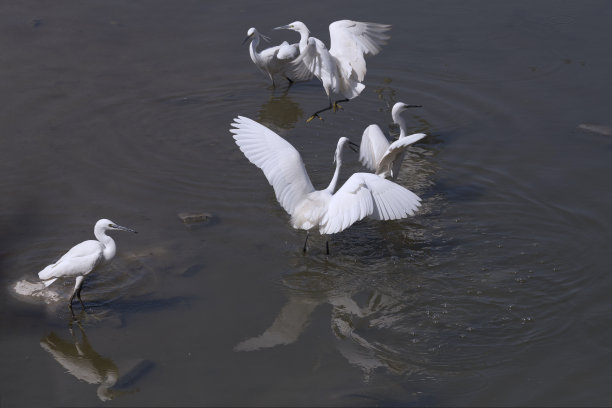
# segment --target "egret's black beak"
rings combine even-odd
[[[349,140],[348,143],[349,148],[353,151],[356,152],[358,152],[360,146],[353,142]]]
[[[273,29],[274,30],[289,29],[290,29],[290,25],[286,25],[284,26],[280,26]]]
[[[135,233],[139,233],[138,232],[132,229],[118,225],[113,225],[113,227],[119,230]]]
[[[412,105],[404,104],[404,108],[420,108],[423,106],[419,105]]]
[[[253,34],[249,35],[243,40],[242,45],[244,45],[248,40],[252,38]]]

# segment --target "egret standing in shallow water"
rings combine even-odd
[[[247,36],[242,44],[250,40],[249,51],[251,58],[253,62],[261,72],[268,75],[274,87],[276,86],[274,77],[279,74],[288,80],[290,85],[295,81],[310,79],[313,76],[304,70],[299,70],[291,64],[300,55],[298,44],[290,44],[285,41],[279,45],[265,49],[260,52],[256,51],[261,38],[269,42],[269,38],[260,33],[252,26],[247,32]]]
[[[375,124],[370,125],[365,129],[361,139],[360,150],[360,160],[365,167],[373,171],[378,175],[384,178],[391,177],[394,181],[397,177],[405,154],[406,147],[420,140],[427,135],[423,133],[418,133],[407,136],[405,119],[399,114],[409,108],[422,107],[419,105],[408,105],[399,101],[392,107],[392,119],[400,128],[400,134],[398,139],[390,144],[379,126]]]
[[[72,312],[72,302],[76,294],[84,310],[85,307],[81,297],[81,289],[85,276],[99,267],[113,259],[116,252],[116,246],[114,240],[105,234],[107,230],[119,230],[137,233],[135,230],[120,226],[107,219],[100,219],[95,225],[94,230],[94,234],[97,240],[88,240],[74,246],[56,262],[46,267],[37,274],[46,287],[47,287],[60,278],[69,278],[76,277],[76,282],[75,287],[69,301],[69,307]]]
[[[307,230],[303,251],[306,251],[309,230],[317,228],[321,234],[332,234],[340,232],[366,217],[381,220],[401,219],[414,214],[420,204],[420,199],[416,194],[397,184],[371,173],[355,173],[334,193],[337,184],[342,163],[342,151],[344,146],[354,144],[345,137],[339,138],[334,158],[336,168],[329,186],[322,190],[315,190],[309,178],[299,153],[290,143],[266,127],[246,117],[239,116],[234,119],[230,131],[240,149],[251,162],[261,169],[274,189],[277,200],[290,216],[292,228]]]
[[[323,42],[314,37],[309,37],[309,31],[304,23],[297,21],[274,29],[287,29],[297,31],[300,35],[299,49],[300,55],[294,62],[299,72],[307,70],[321,81],[329,100],[329,106],[316,112],[306,120],[310,122],[315,116],[320,118],[319,113],[332,109],[336,111],[340,106],[337,102],[346,102],[358,96],[366,86],[361,83],[365,79],[366,69],[365,55],[377,55],[389,37],[386,33],[392,26],[383,24],[345,20],[341,20],[330,23],[330,46],[329,51]],[[332,94],[341,95],[344,99],[337,100],[332,103]]]

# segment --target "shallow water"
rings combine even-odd
[[[2,357],[0,400],[1,406],[186,405],[610,405],[611,317],[609,259],[612,158],[609,78],[612,5],[607,2],[366,2],[337,1],[330,11],[325,3],[239,2],[160,1],[8,2],[0,4],[1,112],[0,282],[6,289],[0,309]],[[246,160],[231,139],[228,126],[238,113],[258,120],[284,136],[300,151],[315,187],[326,186],[333,172],[332,153],[340,135],[358,141],[365,126],[375,122],[395,136],[398,130],[391,125],[390,108],[396,100],[424,106],[405,112],[411,131],[430,135],[410,149],[398,181],[424,199],[422,209],[412,218],[396,222],[364,221],[331,238],[331,256],[325,256],[325,239],[313,234],[307,256],[301,255],[304,233],[292,230],[263,174]],[[251,63],[242,41],[251,25],[273,36],[273,42],[298,39],[295,33],[270,30],[299,18],[326,43],[328,22],[344,18],[392,24],[391,39],[380,54],[369,59],[365,91],[338,113],[323,113],[324,121],[304,121],[327,101],[317,81],[273,89]],[[23,279],[36,280],[36,273],[76,243],[93,237],[93,223],[103,216],[139,231],[138,235],[114,233],[119,252],[111,264],[86,280],[82,294],[89,309],[72,324],[66,305],[13,296],[13,285]],[[206,225],[187,227],[177,214],[200,211],[215,215]],[[356,156],[347,156],[343,178],[360,169]],[[67,299],[74,282],[53,285]]]

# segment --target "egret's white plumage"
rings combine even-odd
[[[47,266],[37,274],[47,287],[60,278],[76,278],[76,282],[75,287],[69,302],[69,306],[72,310],[72,301],[76,293],[84,308],[80,293],[84,277],[100,266],[110,261],[115,256],[116,250],[116,246],[114,240],[105,234],[107,230],[121,230],[136,233],[134,230],[120,226],[107,219],[100,219],[95,225],[94,230],[94,234],[97,240],[88,240],[78,244],[73,247],[56,262]]]
[[[364,79],[366,72],[365,55],[377,55],[389,37],[386,33],[392,26],[389,25],[348,20],[341,20],[330,23],[330,45],[329,49],[317,38],[309,36],[309,31],[304,23],[297,21],[274,29],[287,29],[297,31],[300,35],[299,50],[301,55],[293,62],[299,72],[304,75],[304,71],[309,72],[321,81],[329,100],[330,106],[317,112],[311,116],[309,120],[326,110],[337,107],[337,101],[332,104],[332,94],[341,95],[345,101],[352,99],[359,95],[366,86],[361,83]]]
[[[299,49],[298,44],[290,44],[286,41],[277,46],[270,47],[258,52],[257,48],[260,42],[260,38],[269,41],[269,38],[260,33],[252,26],[247,32],[247,36],[244,41],[251,40],[249,47],[250,56],[253,62],[261,72],[267,75],[275,87],[275,76],[279,75],[285,77],[291,82],[311,79],[312,75],[304,69],[299,69],[299,65],[295,67],[292,63],[299,55]]]
[[[398,124],[400,128],[400,134],[398,139],[390,144],[379,126],[375,124],[370,125],[363,131],[360,147],[360,160],[365,167],[375,172],[376,175],[384,178],[391,177],[394,181],[397,177],[405,154],[406,147],[420,140],[427,135],[423,133],[418,133],[406,136],[406,127],[404,118],[399,114],[410,107],[419,107],[416,105],[408,105],[399,101],[392,107],[392,116],[394,123]]]
[[[342,148],[351,142],[345,136],[339,139],[334,158],[336,165],[335,171],[329,186],[322,190],[315,190],[307,173],[299,152],[287,141],[266,127],[246,117],[239,116],[234,119],[230,131],[241,150],[250,161],[262,170],[275,192],[277,200],[291,217],[291,224],[294,228],[308,230],[317,228],[321,234],[332,234],[340,232],[363,218],[368,217],[379,220],[390,220],[404,218],[413,214],[420,205],[420,197],[400,185],[370,173],[355,173],[334,193],[338,181],[342,160]]]

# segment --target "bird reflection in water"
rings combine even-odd
[[[280,96],[273,93],[270,96],[268,102],[264,103],[258,113],[257,121],[265,125],[269,125],[283,129],[290,129],[294,128],[296,123],[304,114],[300,106],[289,97],[286,89]]]
[[[42,348],[50,353],[59,364],[65,368],[68,372],[79,380],[92,384],[98,384],[97,395],[101,401],[108,401],[120,395],[132,393],[138,391],[137,389],[117,389],[124,388],[117,385],[120,378],[120,372],[114,361],[97,353],[91,345],[81,324],[77,321],[78,330],[80,334],[80,339],[73,329],[72,320],[69,325],[70,339],[64,339],[52,332],[41,340],[40,344]]]
[[[311,315],[318,306],[328,304],[332,305],[332,310],[330,320],[332,332],[337,340],[336,345],[341,355],[352,365],[359,367],[364,375],[364,380],[368,381],[373,370],[380,368],[386,369],[400,374],[411,369],[401,362],[401,358],[394,358],[393,351],[377,341],[371,341],[359,334],[356,327],[360,326],[362,321],[380,320],[384,310],[393,310],[397,301],[391,297],[377,291],[371,294],[366,305],[361,306],[354,300],[351,292],[340,293],[335,291],[324,297],[295,294],[291,295],[289,300],[281,309],[271,326],[264,331],[261,335],[246,339],[235,346],[234,351],[252,351],[284,345],[288,345],[297,341],[308,325]]]

